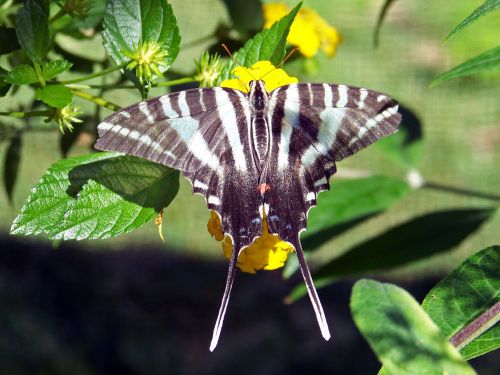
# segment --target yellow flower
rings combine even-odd
[[[238,256],[237,265],[242,272],[251,273],[255,274],[257,270],[272,270],[283,267],[288,255],[295,250],[290,244],[281,240],[278,235],[274,235],[269,233],[267,222],[265,216],[262,223],[262,235],[256,239],[251,245],[245,248]],[[208,232],[218,241],[222,241],[222,245],[224,254],[229,261],[233,250],[231,238],[223,234],[219,215],[215,212],[211,210],[211,215],[207,225]]]
[[[155,41],[147,41],[143,42],[140,42],[134,51],[122,51],[122,54],[131,59],[130,63],[125,67],[130,70],[135,69],[136,74],[141,84],[152,81],[153,75],[160,77],[164,74],[161,71],[161,67],[166,68],[167,66],[166,58],[168,53],[161,44]]]
[[[297,78],[288,76],[288,75],[283,69],[277,68],[268,61],[259,61],[251,66],[250,68],[240,67],[235,68],[232,73],[239,78],[237,79],[231,79],[222,81],[219,86],[237,89],[244,92],[249,92],[249,82],[253,80],[263,80],[267,91],[269,92],[280,86],[298,82]]]
[[[333,57],[336,51],[337,46],[342,40],[340,35],[336,29],[328,24],[318,13],[309,8],[301,8],[298,13],[293,22],[287,39],[288,43],[298,47],[300,52],[306,57],[313,57],[321,47],[329,57]],[[265,22],[264,28],[269,28],[277,21],[289,13],[288,7],[283,3],[266,3],[262,5]]]

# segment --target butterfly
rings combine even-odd
[[[388,96],[371,90],[343,85],[302,83],[281,86],[268,93],[263,80],[252,80],[248,94],[235,89],[219,87],[193,89],[172,93],[130,106],[111,115],[98,125],[99,138],[95,145],[95,149],[113,151],[133,155],[180,170],[191,183],[193,192],[204,196],[208,208],[218,213],[221,219],[223,232],[231,238],[233,246],[225,288],[213,333],[210,350],[214,350],[218,342],[234,279],[238,254],[262,234],[262,220],[266,218],[270,233],[276,234],[294,247],[313,308],[323,337],[328,341],[330,334],[323,308],[317,293],[299,240],[300,232],[306,229],[308,210],[315,205],[318,193],[329,189],[329,177],[336,172],[336,162],[348,157],[381,138],[395,132],[401,120],[397,102]]]

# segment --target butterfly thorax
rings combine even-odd
[[[268,95],[265,86],[264,81],[258,80],[250,82],[249,100],[251,115],[250,137],[254,159],[257,168],[261,173],[264,172],[270,148],[270,130],[266,115],[268,102]]]

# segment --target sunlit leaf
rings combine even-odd
[[[176,20],[172,8],[167,1],[155,0],[145,0],[141,1],[131,0],[110,0],[107,5],[103,20],[103,25],[104,29],[102,33],[106,51],[117,65],[126,62],[130,59],[124,55],[123,51],[134,51],[140,42],[152,41],[156,41],[168,51],[168,55],[166,59],[167,67],[161,66],[159,67],[162,72],[166,70],[172,63],[175,59],[179,51],[180,41],[180,35]]]
[[[5,82],[17,85],[36,83],[38,80],[35,70],[30,65],[22,64],[24,65],[19,65],[15,67],[12,71],[5,73]]]
[[[414,298],[403,289],[393,285],[365,279],[357,282],[353,288],[350,305],[354,321],[386,370],[384,373],[401,375],[436,374],[472,375],[476,372],[468,365]]]
[[[11,233],[29,235],[45,234],[52,239],[87,239],[108,238],[132,231],[154,218],[161,209],[169,205],[177,193],[179,185],[178,172],[165,166],[130,156],[119,156],[113,153],[96,153],[78,157],[63,159],[52,166],[33,189],[26,203],[12,225]]]
[[[43,76],[45,80],[47,80],[51,79],[60,74],[70,69],[73,64],[70,62],[66,60],[56,60],[43,64],[42,69],[42,76]]]
[[[470,75],[492,70],[500,69],[500,46],[487,51],[482,54],[471,59],[457,66],[446,72],[442,73],[436,77],[434,79],[431,84],[436,85],[451,79]]]
[[[291,26],[297,13],[302,5],[301,1],[291,10],[289,14],[282,18],[271,26],[271,28],[262,31],[255,35],[252,39],[248,40],[242,48],[238,52],[233,55],[233,59],[229,61],[219,77],[219,83],[226,79],[230,78],[232,70],[237,66],[249,67],[260,60],[268,60],[275,65],[279,64],[285,56],[286,50],[286,40]]]
[[[460,31],[467,26],[494,10],[500,9],[500,0],[486,0],[482,5],[477,8],[465,19],[458,25],[452,31],[445,39],[446,41],[450,38],[456,33]]]
[[[35,98],[42,101],[52,107],[59,108],[63,108],[68,105],[72,103],[73,97],[72,91],[68,87],[59,85],[48,85],[40,87],[35,90]]]
[[[499,276],[500,264],[500,246],[493,246],[480,251],[469,258],[449,275],[438,283],[428,294],[423,302],[422,307],[439,327],[446,337],[450,338],[491,307],[500,300],[500,280]],[[466,359],[497,349],[500,345],[500,337],[496,328],[497,336],[489,334],[489,340],[470,340],[479,334],[489,324],[493,324],[494,315],[489,321],[484,319],[476,324],[471,333],[470,339],[459,346]],[[500,310],[496,317],[497,322],[500,318]],[[470,349],[466,349],[470,345]]]

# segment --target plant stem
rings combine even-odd
[[[496,201],[500,201],[500,195],[489,193],[482,192],[451,186],[446,185],[438,183],[426,181],[423,186],[423,188],[431,189],[451,193],[470,196],[479,198],[488,199]]]
[[[52,23],[61,18],[68,13],[66,11],[64,8],[61,8],[54,16],[50,18],[49,23]]]
[[[463,328],[449,340],[459,350],[464,347],[473,340],[495,325],[500,319],[500,300],[477,318],[469,324]]]
[[[47,110],[43,111],[39,111],[23,112],[0,112],[0,116],[4,116],[17,118],[36,117],[42,117],[49,116],[50,112]]]
[[[104,107],[111,110],[112,111],[116,111],[121,109],[122,108],[118,105],[108,101],[98,96],[95,96],[91,94],[78,90],[73,89],[72,91],[75,95],[84,99],[92,102],[102,107]]]
[[[182,84],[196,82],[198,81],[193,77],[184,77],[186,78],[181,78],[176,80],[166,81],[152,84],[151,86],[154,87],[167,87]]]
[[[126,62],[119,65],[114,66],[86,76],[70,80],[49,82],[51,84],[60,84],[62,85],[78,83],[108,74],[115,71],[125,68],[127,66],[128,62]]]

